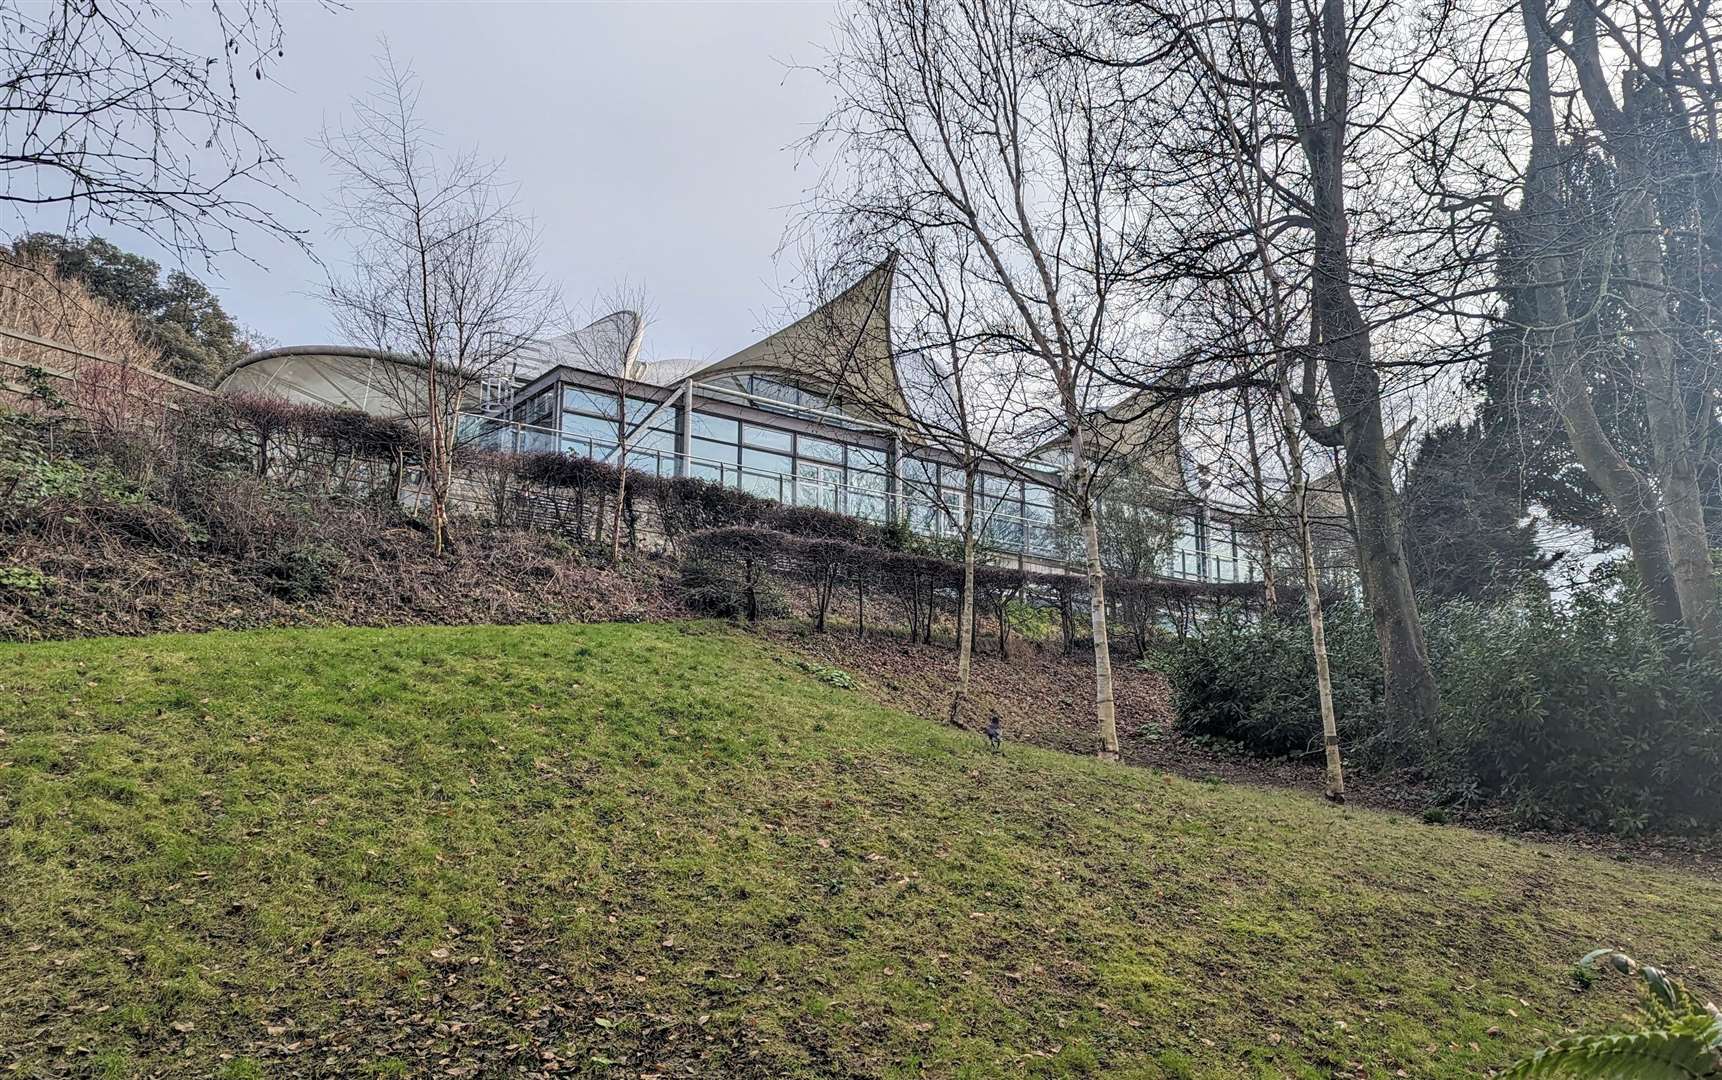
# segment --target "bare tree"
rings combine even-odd
[[[1361,578],[1382,655],[1388,711],[1398,724],[1416,731],[1434,724],[1439,700],[1404,553],[1391,447],[1383,417],[1384,367],[1375,350],[1379,327],[1426,303],[1423,286],[1396,265],[1426,266],[1409,243],[1395,249],[1376,238],[1369,251],[1392,252],[1394,257],[1361,273],[1358,196],[1384,233],[1415,228],[1410,208],[1383,202],[1400,179],[1399,102],[1409,91],[1419,55],[1412,29],[1391,18],[1388,0],[1325,0],[1305,5],[1276,0],[1108,0],[1100,6],[1120,40],[1107,52],[1070,39],[1060,50],[1105,68],[1131,70],[1154,136],[1165,148],[1138,180],[1168,203],[1169,219],[1177,224],[1159,236],[1162,273],[1169,279],[1237,272],[1259,258],[1248,238],[1252,227],[1203,189],[1212,171],[1238,165],[1253,171],[1267,194],[1265,232],[1275,255],[1309,291],[1311,334],[1296,347],[1300,377],[1293,391],[1307,436],[1343,452],[1344,490],[1351,509]],[[1235,266],[1215,265],[1216,247],[1246,261]]]
[[[819,135],[837,150],[861,189],[834,201],[899,215],[915,228],[951,232],[967,238],[979,253],[972,277],[1004,318],[992,330],[999,343],[1029,358],[1065,454],[1063,494],[1084,538],[1094,646],[1097,754],[1118,758],[1104,575],[1093,511],[1104,439],[1121,425],[1105,422],[1111,386],[1104,377],[1142,333],[1134,283],[1143,272],[1144,235],[1153,207],[1126,179],[1138,139],[1119,77],[1095,66],[1060,63],[1045,47],[1042,20],[1058,9],[1014,0],[866,0],[849,10],[827,70],[839,103]]]
[[[290,197],[280,157],[239,113],[241,83],[262,80],[282,53],[283,35],[275,0],[214,0],[206,4],[207,22],[194,24],[179,5],[150,0],[89,3],[0,1],[0,202],[31,221],[46,210],[63,214],[61,231],[76,234],[95,226],[133,228],[181,257],[236,251],[243,232],[255,230],[303,243],[303,234],[282,224],[258,199]],[[186,43],[201,36],[209,47],[204,51]]]
[[[831,320],[806,337],[796,366],[841,389],[845,402],[904,431],[907,451],[933,449],[955,459],[964,479],[960,505],[949,506],[939,481],[899,467],[904,499],[926,507],[961,538],[963,583],[957,614],[957,661],[948,719],[960,727],[970,698],[976,598],[975,569],[981,555],[982,535],[994,515],[980,491],[985,466],[1007,476],[1017,471],[1005,448],[1021,397],[1025,356],[998,343],[990,292],[979,285],[976,270],[983,258],[972,236],[962,232],[915,227],[894,213],[878,215],[876,209],[842,204],[814,217],[833,232],[820,259],[823,301],[844,290],[857,268],[882,266],[891,274],[889,363],[871,366],[855,358],[854,328],[844,313],[822,302],[816,310],[834,312]]]
[[[647,419],[631,409],[628,388],[641,376],[642,364],[640,352],[649,314],[644,290],[624,285],[604,295],[591,308],[596,317],[582,321],[584,325],[561,336],[555,344],[575,367],[606,376],[614,401],[614,461],[618,471],[611,516],[611,562],[618,563],[621,557],[630,447],[638,426]],[[565,316],[563,322],[574,323]]]
[[[340,326],[351,338],[397,356],[402,362],[377,365],[390,396],[420,437],[434,549],[440,555],[448,539],[448,504],[461,414],[485,379],[511,371],[512,363],[540,334],[555,297],[535,268],[537,237],[533,226],[516,208],[511,191],[503,186],[499,166],[469,153],[441,156],[417,114],[419,82],[385,50],[371,95],[354,102],[349,123],[321,137],[326,162],[343,181],[332,209],[337,229],[353,243],[351,263],[345,276],[330,278],[326,295]]]

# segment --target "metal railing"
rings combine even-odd
[[[662,477],[684,475],[742,490],[785,505],[815,507],[883,523],[891,519],[893,497],[883,486],[873,487],[836,482],[812,476],[755,469],[735,463],[688,455],[684,463],[679,452],[634,444],[627,449],[628,467]],[[467,445],[514,453],[560,452],[603,462],[614,462],[619,442],[475,414],[462,414],[462,439]],[[1072,566],[1082,561],[1078,541],[1053,518],[993,510],[980,512],[979,533],[983,547],[990,551],[1052,565]],[[897,511],[917,535],[950,541],[960,539],[960,511],[937,498],[923,485],[899,482]],[[1225,582],[1246,580],[1256,571],[1252,561],[1237,554],[1231,556],[1179,547],[1168,554],[1159,574],[1184,580]]]
[[[741,490],[785,505],[815,507],[882,523],[890,519],[892,497],[881,475],[878,487],[838,482],[800,474],[761,470],[736,463],[689,455],[680,474]],[[519,453],[560,452],[604,462],[614,462],[620,445],[615,440],[565,433],[550,428],[464,413],[461,437],[464,445],[495,451]],[[990,548],[1039,559],[1063,561],[1070,557],[1052,522],[994,511],[980,518],[983,541]],[[906,506],[933,510],[932,515],[909,514],[910,526],[922,535],[952,539],[957,529],[952,515],[922,493],[911,491],[899,495]],[[657,476],[677,476],[681,453],[636,445],[627,448],[628,467]]]

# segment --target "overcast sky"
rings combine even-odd
[[[834,5],[813,2],[659,3],[354,2],[343,12],[300,0],[283,0],[287,52],[266,83],[243,87],[242,113],[288,160],[299,194],[314,211],[326,206],[328,187],[312,140],[327,121],[332,127],[373,75],[382,36],[424,82],[420,113],[445,146],[476,146],[484,156],[501,159],[519,187],[519,202],[543,227],[543,270],[578,312],[624,281],[645,288],[654,312],[645,350],[650,357],[728,355],[780,318],[795,266],[773,258],[785,226],[814,176],[792,147],[824,116],[830,99],[816,75],[790,67],[817,62],[831,33]],[[248,248],[267,270],[227,258],[211,283],[235,318],[285,345],[333,341],[333,324],[315,294],[321,271],[288,247],[255,236]],[[314,214],[281,201],[281,217],[311,227],[319,255],[338,268],[345,251]],[[201,5],[188,3],[183,19],[203,19]]]

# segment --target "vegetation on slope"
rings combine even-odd
[[[1578,1026],[1607,1022],[1630,1000],[1626,987],[1574,983],[1572,961],[1598,943],[1655,958],[1710,996],[1722,964],[1722,884],[1369,812],[1337,809],[1293,793],[1210,785],[1013,746],[995,757],[976,739],[868,703],[783,661],[747,635],[702,624],[292,631],[0,646],[0,1070],[109,1075],[728,1075],[1475,1076]]]

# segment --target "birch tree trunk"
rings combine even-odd
[[[623,376],[618,376],[617,404],[618,408],[617,428],[618,432],[616,465],[618,472],[612,527],[611,562],[613,566],[619,564],[621,555],[621,541],[627,478],[627,432],[628,424],[626,386]]]
[[[1265,516],[1269,510],[1260,452],[1249,395],[1246,391],[1240,398],[1245,425],[1250,476],[1257,513]],[[1265,607],[1271,612],[1278,604],[1276,576],[1272,561],[1272,531],[1264,527],[1260,529],[1260,543]]]
[[[976,544],[974,507],[977,470],[971,465],[965,468],[965,481],[963,497],[963,582],[957,629],[958,649],[956,681],[949,720],[953,724],[961,727],[970,687],[973,645]]]
[[[1121,757],[1116,726],[1113,677],[1111,669],[1104,578],[1097,523],[1093,511],[1091,498],[1085,494],[1079,509],[1079,519],[1086,546],[1086,575],[1090,591],[1091,621],[1094,645],[1098,758],[1117,762]]]
[[[1335,802],[1344,802],[1344,781],[1323,615],[1320,596],[1320,581],[1315,559],[1310,526],[1307,483],[1300,440],[1299,420],[1290,390],[1288,373],[1282,368],[1280,375],[1280,404],[1295,506],[1298,543],[1302,557],[1306,611],[1315,661],[1326,768],[1326,797]]]

